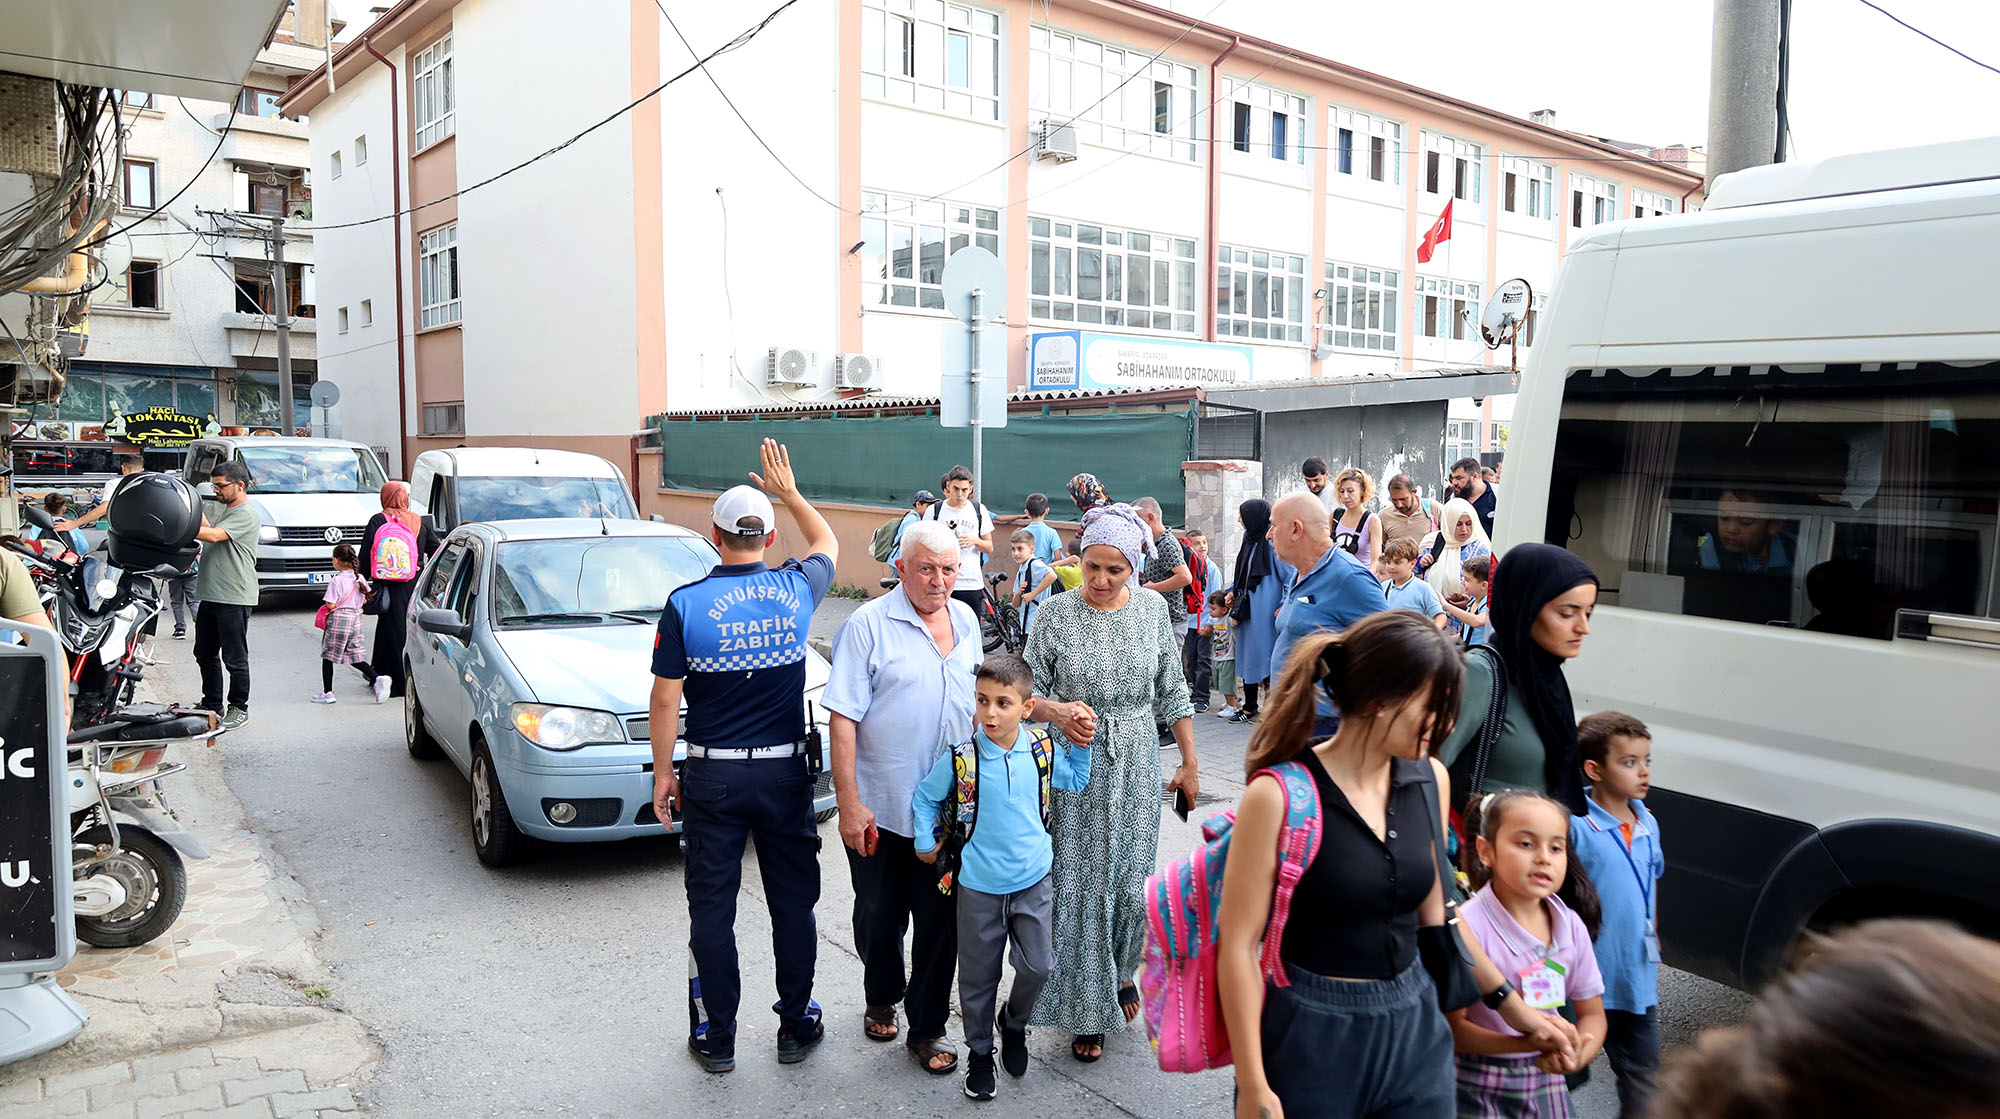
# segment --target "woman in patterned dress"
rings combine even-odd
[[[1156,722],[1170,722],[1181,760],[1166,788],[1180,788],[1192,802],[1198,787],[1189,693],[1180,666],[1180,644],[1163,597],[1136,584],[1152,536],[1129,505],[1095,507],[1086,513],[1080,542],[1083,581],[1077,593],[1054,596],[1039,612],[1024,655],[1035,672],[1037,696],[1032,717],[1050,723],[1056,739],[1090,743],[1095,757],[1091,779],[1083,791],[1053,793],[1051,828],[1054,848],[1054,969],[1031,1020],[1075,1033],[1072,1054],[1085,1063],[1100,1059],[1105,1034],[1124,1029],[1140,1009],[1134,978],[1141,961],[1145,924],[1142,893],[1155,864],[1162,805]]]

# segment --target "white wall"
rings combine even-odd
[[[393,192],[389,70],[378,64],[345,83],[313,111],[310,162],[313,174],[316,269],[319,318],[319,377],[336,383],[343,393],[339,411],[343,437],[389,449],[393,477],[403,474],[398,426],[394,223],[385,221],[347,229],[327,229],[322,227],[385,215],[398,207]],[[370,160],[362,166],[354,166],[354,137],[367,136]],[[337,180],[330,176],[331,155],[338,149],[342,155],[343,173]],[[366,298],[372,305],[372,324],[360,326],[360,302]],[[338,308],[349,308],[350,331],[337,333]],[[407,291],[406,325],[414,327],[415,292]],[[386,54],[400,69],[405,56],[400,48]]]

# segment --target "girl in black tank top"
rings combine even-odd
[[[1434,848],[1448,778],[1428,752],[1449,733],[1458,708],[1462,669],[1456,648],[1426,619],[1407,611],[1388,611],[1367,617],[1341,635],[1314,634],[1295,645],[1251,745],[1247,767],[1252,777],[1239,807],[1225,871],[1219,925],[1218,990],[1234,1056],[1239,1119],[1263,1115],[1451,1119],[1456,1110],[1452,1037],[1431,977],[1416,956],[1417,929],[1446,919]],[[1260,770],[1295,760],[1311,774],[1320,799],[1321,843],[1294,890],[1279,952],[1288,986],[1265,984],[1259,950],[1275,897],[1278,841],[1286,812],[1283,782],[1257,778]],[[1574,1028],[1527,1008],[1516,993],[1500,1004],[1501,1015],[1526,1033],[1540,1024],[1535,1043],[1553,1051],[1575,1044]],[[1345,716],[1331,740],[1311,743],[1316,701],[1323,691]],[[1479,991],[1496,992],[1504,979],[1468,935]]]

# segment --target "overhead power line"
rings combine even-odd
[[[1858,0],[1862,4],[1908,30],[1973,64],[2000,75],[2000,68],[1976,58],[1947,42],[1918,28],[1870,0]]]

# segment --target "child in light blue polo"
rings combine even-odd
[[[1417,541],[1404,537],[1389,542],[1383,552],[1383,565],[1389,576],[1382,584],[1388,608],[1411,610],[1431,619],[1442,630],[1448,623],[1445,606],[1429,583],[1415,577],[1415,565],[1419,550]]]
[[[1572,819],[1571,847],[1597,888],[1603,915],[1594,947],[1605,985],[1603,1000],[1608,1026],[1604,1049],[1616,1078],[1621,1116],[1630,1119],[1646,1112],[1661,1058],[1657,1008],[1660,955],[1657,927],[1657,881],[1666,870],[1658,823],[1642,802],[1650,787],[1651,736],[1643,721],[1617,712],[1600,712],[1583,719],[1578,728],[1579,750],[1589,787],[1588,815]]]

